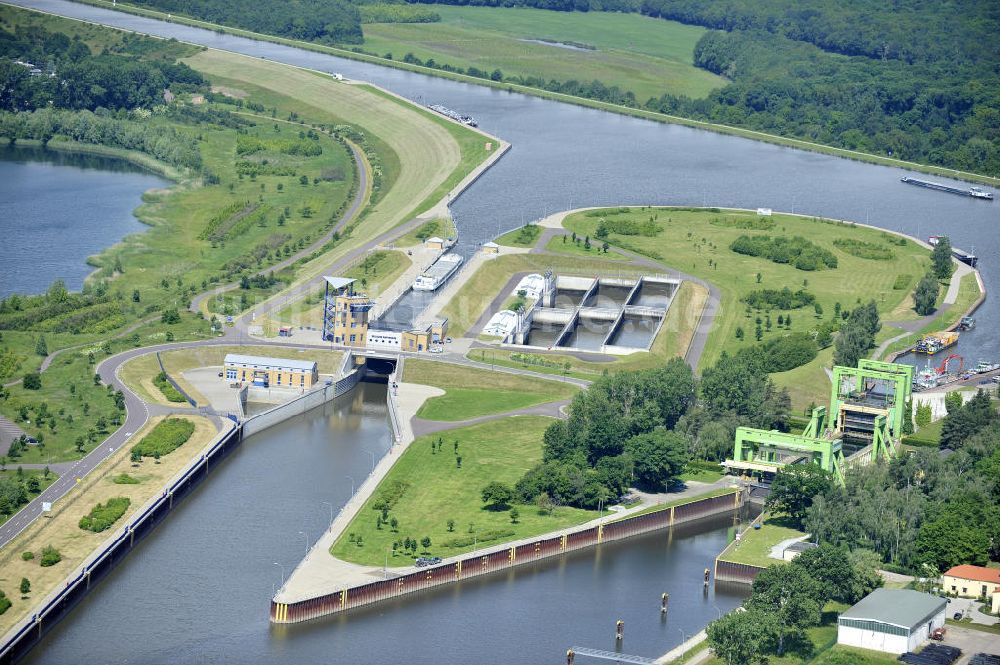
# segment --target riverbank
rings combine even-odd
[[[76,0],[85,4],[214,31],[255,40],[276,43],[335,56],[413,72],[572,104],[655,121],[686,126],[849,159],[1000,187],[1000,178],[941,167],[921,164],[868,153],[829,146],[812,142],[714,123],[700,121],[563,94],[511,83],[499,82],[359,53],[346,49],[320,45],[309,42],[278,37],[220,25],[106,0]]]
[[[192,175],[189,170],[176,168],[145,153],[96,144],[85,143],[56,138],[45,143],[41,141],[32,139],[18,139],[12,146],[17,147],[31,147],[70,153],[87,154],[111,157],[123,160],[141,168],[152,172],[176,183],[180,183],[190,179]]]

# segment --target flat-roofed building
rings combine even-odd
[[[911,590],[879,588],[840,615],[838,619],[838,644],[897,654],[915,651],[919,645],[928,639],[932,631],[944,625],[947,601],[937,596]]]
[[[967,564],[953,567],[942,575],[942,588],[946,593],[969,598],[987,598],[1000,590],[1000,570]]]
[[[318,367],[316,361],[298,360],[236,354],[226,354],[224,361],[224,375],[227,381],[237,381],[261,387],[311,388],[318,380]]]

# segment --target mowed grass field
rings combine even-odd
[[[481,497],[481,489],[493,480],[512,485],[530,468],[541,460],[543,432],[553,419],[534,416],[518,416],[417,438],[402,455],[376,490],[331,549],[333,555],[344,560],[365,565],[384,566],[389,551],[388,567],[412,566],[412,557],[400,548],[392,555],[392,543],[409,537],[418,541],[428,536],[431,540],[430,548],[419,548],[418,552],[444,557],[457,555],[481,547],[549,532],[584,522],[597,516],[597,512],[568,507],[558,507],[549,515],[541,515],[535,506],[518,505],[519,521],[512,524],[509,511],[485,510]],[[376,523],[381,514],[372,507],[383,489],[393,487],[402,482],[406,488],[387,515],[399,522],[395,532],[388,523],[379,528]],[[489,531],[502,532],[504,536],[483,542]],[[453,539],[469,539],[468,545],[447,545]],[[439,452],[432,452],[432,446],[441,436],[443,443]],[[454,520],[454,531],[448,531],[448,520]],[[460,469],[455,461],[459,455],[462,459]],[[360,547],[354,542],[359,535],[362,541]],[[453,446],[458,441],[457,455]]]
[[[607,85],[633,92],[640,103],[666,93],[705,97],[711,89],[724,86],[725,80],[693,65],[693,49],[706,29],[632,14],[593,12],[558,12],[526,8],[468,7],[433,5],[432,9],[441,15],[441,22],[421,24],[368,24],[363,26],[365,41],[363,49],[383,55],[390,52],[397,61],[410,52],[425,62],[429,59],[465,69],[471,66],[488,71],[499,68],[505,76],[538,77],[548,80],[589,82],[596,79]],[[593,47],[574,49],[541,41]]]
[[[909,297],[913,287],[930,265],[930,252],[910,240],[899,246],[894,242],[897,238],[882,231],[849,224],[783,214],[773,214],[768,229],[750,230],[745,225],[759,225],[756,214],[750,211],[665,208],[631,208],[629,212],[611,216],[607,219],[646,222],[651,219],[663,228],[654,237],[609,235],[609,244],[645,252],[664,265],[705,279],[720,288],[721,301],[700,363],[701,367],[712,365],[724,349],[731,353],[755,343],[754,331],[758,314],[763,320],[765,313],[752,311],[748,317],[742,298],[756,289],[804,289],[813,295],[822,307],[824,320],[833,317],[836,302],[846,310],[874,298],[883,316]],[[838,261],[838,268],[810,271],[798,270],[793,265],[775,263],[766,258],[738,254],[729,249],[731,242],[741,235],[802,236],[834,254]],[[764,333],[763,342],[787,332],[776,325],[778,314],[792,316],[791,332],[810,332],[819,322],[811,305],[788,312],[772,310],[772,330]],[[894,256],[887,260],[861,259],[833,245],[835,239],[855,240],[890,249]],[[564,226],[578,234],[594,237],[600,220],[599,214],[576,213],[564,220]],[[895,289],[896,279],[905,275],[906,288]],[[743,327],[744,337],[741,341],[735,334],[738,327]]]
[[[506,412],[541,403],[571,398],[578,390],[574,385],[562,382],[477,369],[445,363],[422,360],[408,360],[404,367],[403,381],[439,387],[446,391],[445,395],[429,399],[416,414],[420,418],[443,421],[453,421]]]

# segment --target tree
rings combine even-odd
[[[390,527],[393,532],[398,532],[398,528],[399,524],[397,517],[392,516],[389,521]]]
[[[914,411],[913,406],[912,398],[906,400],[903,413],[902,434],[905,435],[910,435],[914,433],[913,412]]]
[[[952,249],[949,237],[940,237],[931,254],[932,268],[934,276],[941,280],[949,278],[953,272],[952,253]]]
[[[514,497],[514,491],[509,486],[497,481],[492,481],[483,488],[481,492],[482,501],[486,504],[487,509],[492,510],[503,510],[507,508]]]
[[[945,409],[948,415],[952,415],[962,408],[964,401],[961,392],[957,391],[950,391],[945,394],[944,401]]]
[[[825,603],[825,591],[822,585],[808,574],[804,568],[790,564],[789,566],[770,566],[759,573],[753,582],[751,595],[745,604],[748,610],[755,609],[772,615],[780,627],[777,638],[777,655],[784,654],[786,644],[793,643],[800,645],[811,644],[805,636],[804,629],[820,624],[822,607]]]
[[[808,509],[812,504],[814,497],[827,491],[832,486],[832,475],[815,464],[798,464],[782,467],[777,473],[771,487],[771,491],[766,503],[767,508],[782,512],[801,524]]]
[[[929,273],[921,279],[916,288],[914,294],[915,311],[922,316],[930,314],[934,312],[939,292],[939,284],[937,279],[933,274]]]
[[[917,405],[916,410],[915,418],[917,426],[922,428],[931,424],[933,415],[930,405],[922,402]]]
[[[625,445],[625,452],[633,462],[634,474],[639,485],[646,489],[657,490],[673,480],[683,472],[684,467],[688,460],[687,442],[683,435],[663,429],[659,429],[630,438]]]
[[[814,303],[815,318],[822,318],[823,314],[823,308],[821,304],[818,301]]]
[[[41,375],[37,372],[32,372],[24,375],[22,381],[23,388],[27,390],[40,390],[42,386]]]
[[[510,518],[512,524],[517,524],[519,517],[519,512],[516,507],[512,507],[509,514]]]
[[[425,536],[421,539],[420,543],[422,547],[426,550],[430,547],[432,542],[430,537],[426,536]]]
[[[780,627],[772,614],[756,610],[739,611],[737,610],[723,616],[719,619],[710,623],[707,628],[707,640],[714,654],[728,665],[766,665],[769,653],[773,650]]]
[[[22,577],[20,584],[20,591],[22,595],[27,594],[30,592],[31,585],[29,579]]]
[[[165,324],[174,324],[179,323],[181,319],[178,310],[174,308],[164,310],[161,316],[161,322]]]
[[[793,561],[794,565],[803,568],[810,576],[821,584],[825,595],[823,600],[834,600],[850,605],[855,603],[872,591],[875,587],[867,588],[868,584],[864,584],[846,548],[839,548],[825,542],[817,547],[800,553]],[[878,585],[882,586],[880,577]]]
[[[44,335],[38,337],[36,345],[35,351],[37,355],[44,357],[48,355],[47,344]]]
[[[453,532],[454,530],[455,524],[455,520],[453,519],[448,519],[446,524],[448,532]]]
[[[136,303],[142,302],[141,301],[141,295],[139,290],[138,289],[134,289],[132,293],[132,301]]]

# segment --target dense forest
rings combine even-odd
[[[95,55],[86,44],[59,32],[50,32],[38,27],[25,27],[12,32],[0,30],[0,111],[23,111],[52,107],[77,110],[148,108],[162,102],[166,88],[187,89],[206,85],[204,78],[185,64],[165,59],[139,59],[148,40],[128,38],[121,53],[104,52]]]
[[[615,11],[636,12],[713,29],[697,44],[694,64],[728,78],[732,82],[703,100],[668,95],[642,102],[613,92],[614,82],[549,81],[509,79],[517,83],[697,119],[769,132],[841,147],[1000,176],[1000,41],[994,37],[1000,24],[1000,4],[986,0],[968,0],[947,4],[908,0],[887,3],[865,0],[831,3],[818,0],[576,0],[445,0],[444,5],[523,6],[562,11]]]
[[[132,0],[132,4],[262,33],[323,43],[335,43],[355,44],[362,42],[361,18],[357,7],[346,0],[285,0],[281,2],[261,2],[253,0]]]

